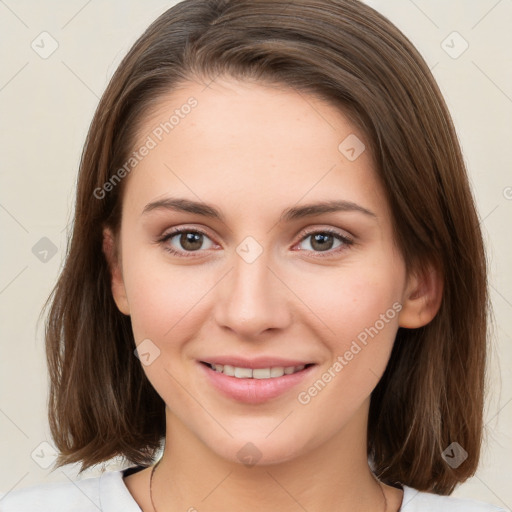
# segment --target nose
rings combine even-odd
[[[214,318],[219,327],[233,331],[239,339],[250,340],[255,340],[268,331],[286,328],[291,323],[292,315],[290,299],[293,295],[272,263],[264,250],[257,259],[251,262],[247,261],[236,252],[233,256],[233,266],[228,273],[217,287],[216,303],[214,307]]]

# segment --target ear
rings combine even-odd
[[[107,261],[110,270],[111,278],[111,289],[115,303],[120,311],[125,315],[129,315],[129,307],[121,268],[120,259],[117,253],[114,236],[110,228],[104,228],[103,233],[103,240],[102,249]]]
[[[435,316],[440,308],[443,292],[443,281],[441,273],[432,264],[425,269],[418,272],[412,272],[408,278],[399,318],[399,326],[407,328],[419,328],[429,323]]]

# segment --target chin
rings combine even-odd
[[[223,447],[218,445],[214,446],[210,446],[210,449],[226,460],[233,463],[244,465],[249,468],[256,466],[260,467],[263,466],[285,463],[298,457],[302,451],[297,444],[291,442],[291,435],[284,439],[277,436],[273,440],[265,439],[264,435],[259,434],[252,437],[250,435],[239,438],[232,439]]]

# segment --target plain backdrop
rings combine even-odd
[[[68,1],[0,0],[1,65],[0,70],[1,187],[0,192],[1,261],[0,274],[1,341],[0,374],[0,492],[46,481],[65,481],[76,477],[76,466],[52,471],[45,469],[54,459],[46,416],[47,381],[42,322],[37,323],[39,312],[57,278],[66,248],[67,230],[72,219],[75,182],[80,154],[91,118],[102,93],[119,62],[143,30],[175,1],[73,0]],[[512,417],[512,283],[510,222],[512,218],[512,54],[512,0],[367,0],[374,7],[393,21],[416,45],[431,68],[449,105],[462,145],[487,245],[490,270],[490,287],[495,323],[490,342],[489,393],[486,408],[486,437],[480,467],[475,476],[457,488],[453,495],[469,497],[512,508],[510,476]],[[96,476],[101,469],[97,467],[83,476]],[[113,469],[119,468],[119,460],[107,466]]]

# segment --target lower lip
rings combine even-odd
[[[310,374],[316,365],[310,366],[296,373],[268,379],[240,378],[232,377],[216,371],[204,364],[199,362],[199,365],[215,388],[225,395],[237,401],[249,404],[259,404],[278,397],[299,384]]]

